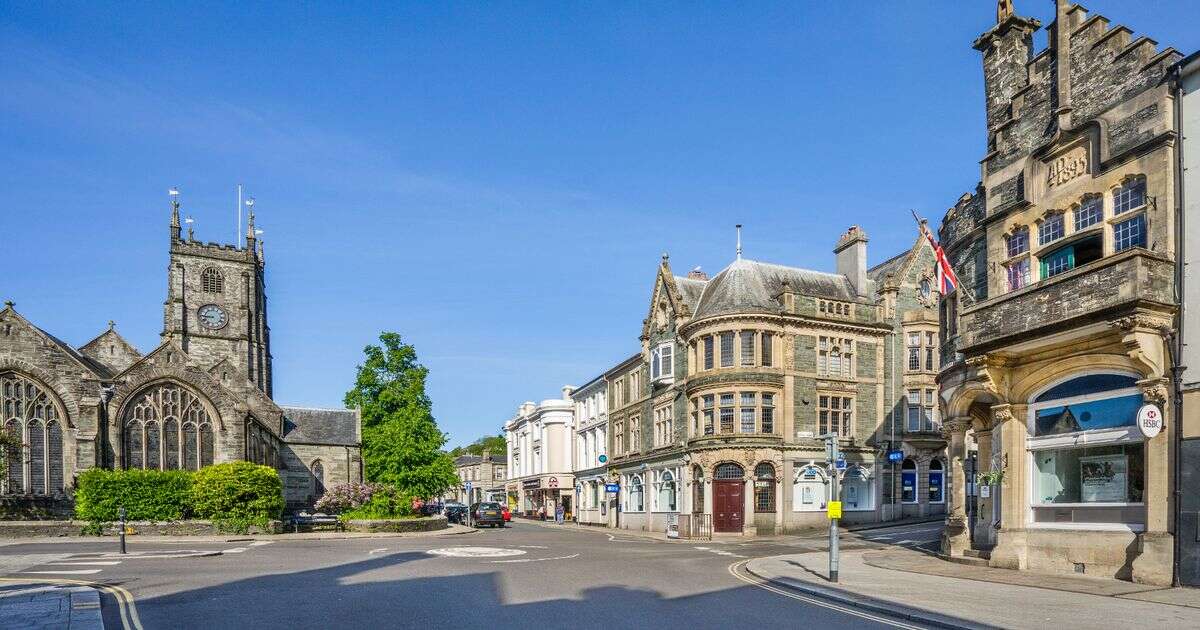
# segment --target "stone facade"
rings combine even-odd
[[[982,182],[947,212],[940,229],[942,243],[960,279],[960,289],[942,301],[942,366],[938,378],[950,444],[952,501],[943,548],[957,555],[971,546],[984,551],[994,566],[1057,572],[1081,572],[1158,584],[1171,583],[1172,536],[1168,500],[1167,433],[1147,440],[1134,431],[1132,404],[1165,402],[1168,365],[1165,336],[1175,321],[1175,138],[1167,71],[1180,57],[1173,49],[1157,50],[1153,42],[1071,3],[1058,1],[1047,49],[1035,53],[1031,42],[1039,22],[1007,13],[974,43],[983,56],[987,118],[987,152],[982,161]],[[995,484],[979,502],[979,524],[971,537],[965,512],[965,466],[970,450],[976,450],[979,466]],[[1099,466],[1118,476],[1101,478],[1092,472]]]
[[[306,504],[319,494],[324,483],[361,480],[358,413],[352,410],[313,410],[278,406],[271,398],[271,359],[266,310],[264,258],[251,219],[244,247],[201,243],[181,235],[178,201],[172,200],[167,295],[161,344],[145,356],[120,336],[114,325],[78,349],[29,323],[9,301],[0,312],[0,427],[20,436],[23,446],[8,453],[3,489],[10,498],[58,497],[68,503],[76,474],[90,467],[188,469],[225,461],[248,460],[276,467],[284,479],[288,504]]]
[[[482,501],[505,501],[505,483],[507,479],[507,471],[505,463],[494,459],[490,452],[485,450],[481,455],[463,455],[455,459],[456,470],[460,481],[458,486],[448,493],[447,498],[469,505]],[[466,488],[470,483],[470,491]]]
[[[610,499],[606,492],[608,453],[608,384],[602,374],[573,391],[572,396],[575,406],[575,430],[573,460],[573,469],[575,476],[575,518],[578,523],[608,526],[615,515],[610,509]]]
[[[1179,425],[1180,451],[1180,486],[1184,489],[1180,503],[1180,581],[1187,586],[1200,586],[1200,491],[1194,490],[1200,487],[1200,340],[1200,309],[1185,307],[1179,327],[1180,362],[1185,369],[1182,375],[1182,415]],[[1181,123],[1181,200],[1183,220],[1180,258],[1183,263],[1180,273],[1184,304],[1200,305],[1200,228],[1200,53],[1194,53],[1177,65],[1175,75],[1176,101]]]
[[[561,399],[547,399],[538,404],[531,402],[523,403],[514,416],[504,424],[507,447],[506,467],[508,478],[505,484],[506,501],[513,514],[534,518],[539,517],[554,518],[556,510],[560,505],[568,516],[573,513],[574,479],[572,469],[572,450],[574,438],[574,405],[571,397],[574,387],[564,386]]]
[[[945,498],[943,440],[939,432],[935,383],[939,324],[931,292],[932,249],[923,237],[908,250],[869,270],[866,264],[866,233],[852,226],[835,246],[837,273],[825,273],[747,260],[740,257],[711,279],[697,269],[686,276],[674,276],[666,255],[659,266],[641,337],[641,352],[604,375],[609,384],[610,482],[620,483],[615,526],[657,532],[676,524],[685,534],[706,529],[744,535],[766,535],[824,527],[830,475],[821,434],[836,431],[847,463],[843,496],[846,522],[868,522],[942,512]],[[912,370],[906,368],[908,333],[917,335],[920,361]],[[917,425],[906,427],[908,388],[916,393]],[[908,469],[885,461],[888,450],[897,452]]]

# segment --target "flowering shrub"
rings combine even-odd
[[[314,507],[317,511],[336,514],[357,508],[369,502],[374,494],[384,488],[383,484],[351,482],[332,486],[317,500]]]
[[[376,488],[367,502],[340,514],[345,519],[389,519],[413,517],[419,504],[414,498],[399,491],[394,486],[383,484],[375,484]]]

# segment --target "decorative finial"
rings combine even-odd
[[[1014,10],[1012,0],[998,0],[997,9],[997,23],[1001,23],[1014,15]]]
[[[255,202],[254,198],[250,197],[245,200],[245,204],[248,210],[248,220],[246,237],[248,241],[253,241],[255,238],[255,224],[254,226],[255,217],[253,209]]]
[[[193,228],[194,220],[191,216],[187,216],[184,222],[188,224],[188,241],[194,241],[194,230]]]
[[[11,309],[15,307],[15,303],[14,302],[10,300],[6,300],[4,303],[6,307]]]
[[[115,330],[115,321],[113,320],[109,320],[108,323],[108,329],[110,332]]]
[[[179,197],[180,193],[177,187],[171,187],[168,192],[171,199],[170,203],[172,211],[171,224],[171,230],[172,238],[177,240],[179,238],[180,226],[179,210],[180,208]]]
[[[737,223],[736,228],[737,233],[736,256],[737,260],[741,260],[742,256],[741,229],[742,225]]]
[[[664,251],[662,254],[662,260],[664,263],[668,262],[669,258],[669,253]]]

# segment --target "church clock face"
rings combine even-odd
[[[219,306],[211,304],[203,306],[198,309],[198,318],[201,325],[209,329],[216,330],[224,327],[228,322],[228,317],[226,312]]]

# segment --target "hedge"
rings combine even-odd
[[[209,466],[194,473],[191,497],[195,516],[214,520],[249,521],[261,521],[280,518],[284,505],[282,481],[274,468],[243,461],[237,461]]]
[[[78,475],[75,494],[75,518],[96,522],[118,520],[118,507],[125,506],[127,519],[157,521],[201,518],[234,523],[262,523],[279,517],[284,507],[282,482],[275,468],[239,461],[208,466],[198,471],[115,470],[89,469]]]
[[[92,521],[114,521],[118,519],[118,507],[126,507],[126,518],[130,520],[178,520],[189,516],[193,483],[193,474],[187,471],[127,470],[107,470],[94,468],[85,471],[79,475],[76,486],[75,499],[76,518]]]

